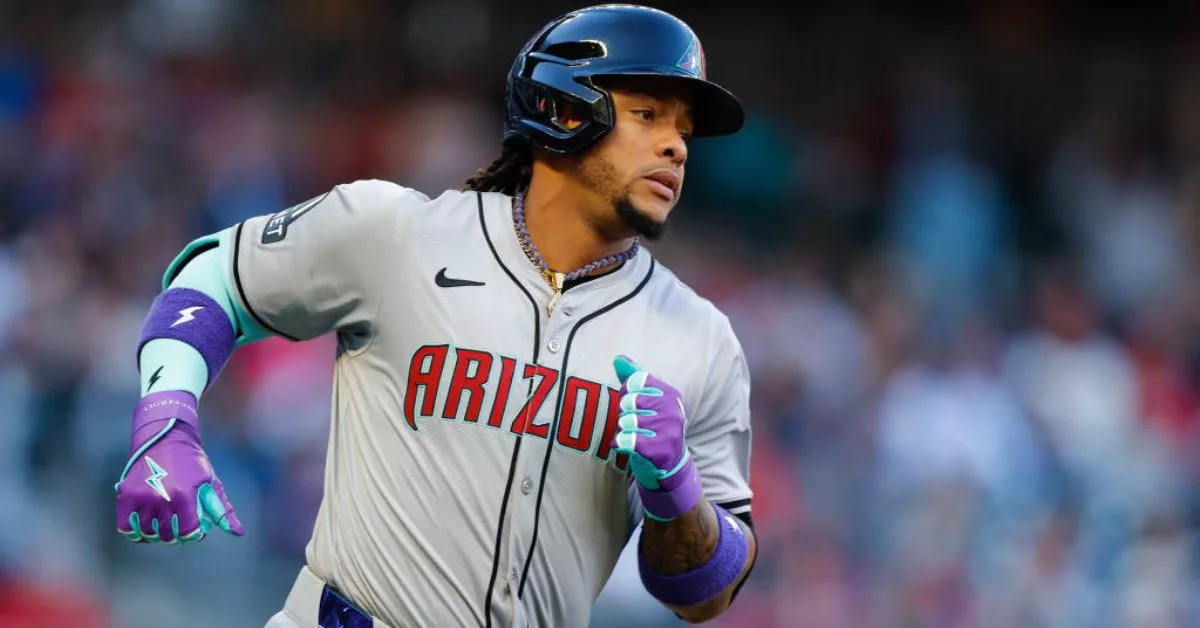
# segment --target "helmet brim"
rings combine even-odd
[[[593,75],[594,78],[611,77],[642,77],[680,82],[691,90],[694,128],[692,136],[697,138],[725,136],[735,134],[743,128],[745,121],[745,111],[738,98],[731,92],[723,87],[707,80],[688,75],[669,74],[660,69],[645,71],[622,71]]]

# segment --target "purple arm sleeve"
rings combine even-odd
[[[139,356],[144,345],[153,339],[166,338],[178,340],[195,348],[204,359],[208,374],[208,385],[213,382],[230,357],[235,347],[235,331],[227,314],[213,298],[202,292],[188,288],[170,288],[156,298],[147,314],[137,352]]]

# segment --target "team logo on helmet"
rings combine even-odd
[[[705,74],[705,59],[702,47],[698,39],[693,37],[688,47],[678,62],[678,66],[693,76],[697,77],[704,78]]]

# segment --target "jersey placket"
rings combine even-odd
[[[536,558],[530,553],[538,551],[535,541],[535,527],[543,529],[547,522],[539,520],[546,498],[543,483],[543,469],[549,448],[553,448],[555,438],[554,419],[559,409],[560,388],[565,385],[568,374],[563,367],[570,367],[570,362],[563,364],[568,352],[568,337],[576,320],[574,302],[579,298],[568,289],[558,299],[552,315],[542,317],[542,333],[538,364],[541,373],[556,373],[556,379],[538,413],[527,425],[513,483],[510,506],[513,512],[512,525],[509,531],[508,566],[507,576],[512,595],[519,596],[522,580],[526,580],[523,595],[528,596]],[[548,293],[537,292],[542,299],[550,298]],[[546,477],[545,483],[550,483],[552,478]],[[527,561],[531,564],[526,572]]]
[[[514,447],[511,475],[503,489],[507,492],[497,557],[492,604],[503,616],[501,625],[519,627],[525,624],[527,613],[518,598],[522,571],[533,540],[533,527],[536,516],[537,483],[540,478],[540,466],[545,454],[545,440],[529,430],[530,426],[548,423],[553,415],[552,402],[544,402],[533,417],[513,416],[514,430],[520,422],[523,426]],[[535,336],[534,353],[527,358],[533,361],[517,368],[529,368],[529,376],[518,370],[519,387],[513,389],[526,398],[513,400],[516,407],[523,407],[538,391],[541,380],[548,371],[544,367],[555,368],[559,362],[554,352],[562,352],[559,344],[552,353],[548,350],[547,341],[552,336],[548,328],[552,323],[547,314],[547,305],[552,294],[550,287],[529,261],[512,231],[511,200],[504,198],[501,212],[494,214],[487,213],[480,196],[480,218],[492,241],[497,261],[520,290],[528,296],[538,318],[536,326],[531,323],[530,330]],[[498,626],[494,621],[487,621],[486,626]],[[552,399],[552,391],[545,394],[546,399]],[[553,319],[560,318],[557,311]]]

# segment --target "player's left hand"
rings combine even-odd
[[[699,477],[685,441],[686,407],[682,394],[674,387],[648,372],[626,356],[618,356],[613,363],[621,388],[619,392],[620,402],[619,428],[614,437],[614,449],[629,456],[630,469],[638,483],[646,513],[655,519],[670,520],[690,510],[701,495]]]

